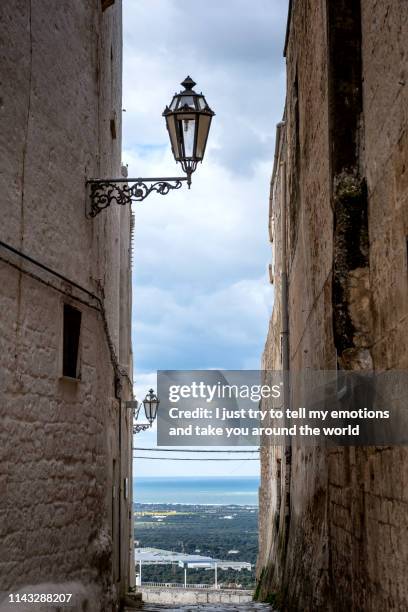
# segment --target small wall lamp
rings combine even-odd
[[[196,83],[188,76],[181,84],[185,89],[174,95],[170,105],[166,107],[163,113],[170,139],[173,154],[176,161],[180,164],[187,177],[96,179],[91,179],[86,181],[90,194],[90,205],[89,216],[94,217],[113,202],[120,205],[125,205],[135,201],[143,201],[150,193],[155,192],[165,196],[172,190],[182,187],[182,182],[187,182],[189,189],[191,185],[191,175],[196,170],[198,162],[202,162],[204,156],[212,119],[215,114],[208,105],[203,94],[197,94],[193,89]]]
[[[132,409],[134,421],[138,421],[137,420],[141,407],[143,403],[146,418],[149,423],[134,423],[133,428],[133,433],[136,434],[141,431],[145,431],[151,427],[157,416],[157,413],[160,401],[157,395],[155,394],[153,389],[150,389],[141,403],[135,400],[127,402],[127,406]]]

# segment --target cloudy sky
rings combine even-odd
[[[156,371],[160,369],[258,369],[274,297],[266,274],[271,255],[267,229],[269,187],[274,151],[275,125],[282,118],[285,84],[285,64],[282,56],[287,14],[287,0],[210,0],[200,3],[183,0],[124,0],[124,41],[123,158],[129,167],[129,176],[174,176],[183,174],[172,157],[162,111],[188,74],[197,82],[196,90],[204,93],[210,106],[215,112],[204,161],[193,175],[191,191],[185,187],[166,196],[152,195],[144,202],[134,206],[136,221],[134,248],[133,300],[133,339],[136,389],[140,400],[150,386],[156,387]],[[152,462],[136,460],[135,475],[204,475],[255,474],[258,470],[257,462]],[[155,446],[155,431],[137,435],[137,446]]]

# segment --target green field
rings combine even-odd
[[[198,555],[209,556],[223,560],[246,561],[253,565],[253,570],[218,570],[218,582],[226,584],[236,584],[250,588],[254,587],[255,579],[254,565],[256,561],[258,542],[258,508],[239,506],[205,506],[154,504],[135,504],[135,541],[139,547],[152,547]],[[184,578],[183,570],[176,565],[143,566],[143,581],[182,582]],[[188,569],[188,583],[212,583],[214,578],[214,572],[210,570],[197,569]]]

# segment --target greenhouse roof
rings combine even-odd
[[[237,561],[221,560],[195,554],[195,555],[148,547],[150,548],[135,548],[135,562],[147,565],[163,565],[176,563],[189,568],[213,568],[226,569],[230,568],[239,570],[244,569],[251,569],[251,564],[247,562]]]

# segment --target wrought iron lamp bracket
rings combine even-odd
[[[152,178],[131,178],[109,179],[92,179],[85,181],[89,190],[90,205],[88,216],[93,218],[103,210],[108,207],[113,203],[120,205],[125,205],[142,201],[149,195],[154,192],[162,195],[166,195],[171,191],[181,188],[183,182],[187,182],[189,189],[191,184],[191,172],[188,172],[186,177]]]
[[[139,424],[134,424],[133,427],[133,434],[136,434],[142,431],[144,431],[152,427],[150,423],[141,423]]]

